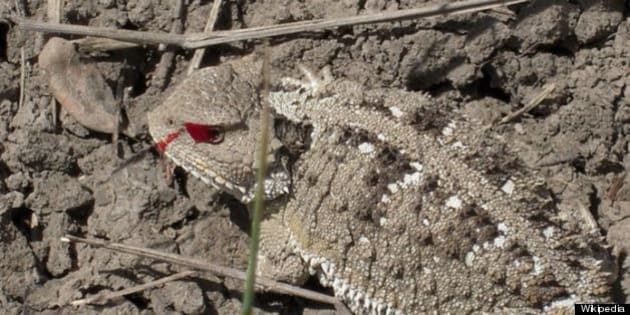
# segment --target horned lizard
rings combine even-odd
[[[572,218],[559,212],[536,174],[523,166],[507,146],[488,132],[454,113],[442,116],[427,94],[393,89],[364,90],[359,84],[343,79],[335,79],[326,71],[319,77],[307,71],[306,80],[284,79],[274,86],[269,96],[275,119],[307,132],[303,151],[289,160],[276,136],[269,151],[270,170],[265,189],[277,212],[263,221],[261,269],[264,274],[292,282],[304,281],[307,272],[314,274],[357,314],[480,313],[535,313],[571,310],[575,302],[605,302],[610,300],[608,275],[602,266],[607,257],[598,233],[582,231]],[[254,189],[254,158],[259,125],[259,96],[256,87],[256,65],[236,62],[201,70],[191,75],[158,107],[148,114],[149,130],[159,149],[186,171],[248,203]]]

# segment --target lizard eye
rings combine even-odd
[[[196,143],[200,143],[200,142],[213,144],[217,144],[221,143],[224,139],[224,131],[221,126],[190,123],[185,123],[185,128],[188,133],[195,142]]]

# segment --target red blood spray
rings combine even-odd
[[[185,128],[188,133],[195,142],[198,143],[203,142],[201,143],[220,144],[223,140],[223,131],[221,127],[213,125],[208,125],[192,123],[185,123]]]
[[[157,148],[159,152],[164,153],[166,150],[169,144],[175,140],[180,134],[181,130],[178,130],[167,135],[164,139],[160,140],[157,144]]]
[[[169,134],[157,143],[157,149],[162,153],[164,153],[170,144],[180,136],[181,132],[185,129],[186,131],[196,143],[203,143],[218,144],[223,141],[223,129],[219,126],[199,124],[193,123],[185,123],[184,125],[185,127]]]

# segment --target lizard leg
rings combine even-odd
[[[261,241],[258,259],[258,274],[275,280],[301,286],[309,277],[307,266],[300,256],[292,250],[288,229],[282,224],[281,219],[274,215],[267,219],[261,222]]]

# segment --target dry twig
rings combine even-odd
[[[26,8],[26,4],[24,0],[15,0],[15,9],[18,15],[21,16],[25,16],[27,11]],[[7,5],[6,5],[7,7],[9,6]]]
[[[354,25],[388,22],[439,16],[444,16],[476,12],[526,2],[530,0],[468,0],[459,2],[428,6],[421,8],[384,12],[348,17],[306,21],[228,31],[219,31],[207,33],[175,34],[121,30],[75,25],[70,25],[46,23],[15,17],[11,20],[24,30],[59,33],[110,38],[142,44],[160,44],[175,45],[187,49],[196,49],[224,43],[293,34]]]
[[[535,97],[527,104],[518,110],[502,118],[497,124],[498,125],[504,124],[513,120],[517,118],[539,105],[555,88],[555,83],[550,83],[545,85],[540,93]]]
[[[99,240],[90,239],[86,239],[70,235],[66,235],[60,239],[65,242],[72,242],[85,243],[97,247],[101,247],[115,251],[158,260],[200,271],[206,271],[218,276],[235,278],[236,279],[245,280],[246,276],[244,272],[239,270],[192,258],[183,257],[175,254],[159,252],[155,250]],[[334,297],[283,283],[277,282],[265,277],[257,277],[257,284],[261,285],[270,291],[282,294],[292,295],[327,304],[336,305],[339,301]]]
[[[212,32],[214,28],[217,21],[221,6],[223,0],[214,0],[213,5],[209,14],[207,22],[204,28],[204,33]],[[197,69],[198,69],[203,58],[206,50],[206,48],[201,48],[196,50],[195,50],[194,54],[190,62],[187,74],[189,75]]]
[[[595,219],[593,215],[587,207],[581,202],[577,202],[578,206],[579,213],[581,214],[584,220],[584,223],[591,229],[588,231],[599,231],[599,226],[596,219]]]
[[[625,179],[627,175],[625,172],[623,175],[617,176],[613,178],[611,183],[606,192],[606,197],[610,200],[613,205],[616,200],[617,200],[617,195],[619,191],[623,188]]]
[[[168,73],[172,66],[175,55],[175,51],[171,48],[165,47],[165,51],[163,52],[158,65],[155,71],[152,81],[152,85],[156,86],[162,91],[166,86],[167,79]],[[182,18],[184,7],[184,0],[176,0],[175,4],[173,8],[172,16],[173,23],[171,27],[171,34],[183,34],[183,25]]]
[[[70,305],[77,306],[88,304],[104,304],[108,301],[130,294],[138,292],[170,282],[195,275],[198,272],[189,270],[181,272],[140,285],[132,287],[118,291],[101,293],[91,296],[87,298],[73,301]]]
[[[25,47],[20,47],[20,87],[19,92],[18,107],[22,107],[23,104],[26,98],[26,87],[25,89],[26,81],[26,72],[28,71],[27,66]],[[22,17],[26,15],[25,5],[22,1],[16,0],[15,4],[16,8],[17,14]],[[8,5],[5,6],[8,8]]]
[[[26,71],[27,73],[26,60],[25,51],[24,47],[21,47],[20,52],[20,85],[18,105],[21,108],[25,100],[26,96],[25,91],[26,91],[25,87],[26,81]]]
[[[138,45],[134,43],[120,41],[112,39],[106,38],[85,37],[80,39],[72,40],[72,42],[78,45],[78,50],[83,53],[97,52],[119,50],[127,49],[131,48],[138,47]]]
[[[62,21],[64,0],[48,0],[47,5],[47,17],[49,22],[54,23],[61,23]]]

